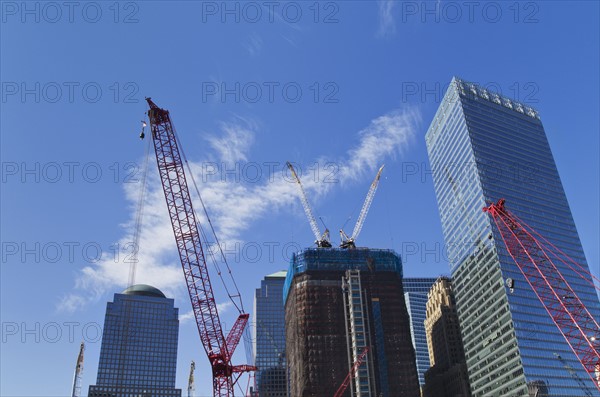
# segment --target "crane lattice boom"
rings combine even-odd
[[[343,230],[340,230],[340,234],[342,239],[341,247],[344,248],[354,247],[356,239],[360,233],[376,192],[384,165],[382,165],[379,169],[371,185],[367,194],[360,213],[354,228],[351,236],[349,238]]]
[[[84,342],[81,342],[74,375],[72,394],[72,397],[81,397],[82,377],[84,361],[84,353],[85,347]]]
[[[352,234],[352,238],[353,240],[357,238],[362,228],[367,214],[369,210],[379,183],[380,177],[384,167],[383,164],[378,171],[375,178],[372,183],[369,190],[357,221]]]
[[[504,208],[505,200],[501,199],[495,204],[491,204],[483,210],[491,215],[505,243],[509,253],[529,284],[596,386],[600,391],[600,386],[594,378],[595,367],[600,363],[600,327],[597,319],[589,311],[572,288],[570,284],[563,276],[557,264],[561,263],[568,267],[581,276],[583,281],[590,283],[594,286],[591,273],[581,266],[577,264],[543,238],[539,240],[533,235],[537,233]]]
[[[332,246],[329,240],[329,231],[327,230],[321,235],[319,228],[310,206],[304,189],[299,177],[291,163],[288,162],[286,163],[299,187],[301,195],[300,196],[303,207],[306,215],[308,219],[318,247],[330,247]]]
[[[195,362],[191,360],[188,382],[188,397],[194,397],[195,389],[194,370],[195,372]]]
[[[226,340],[224,336],[220,321],[202,246],[198,222],[194,211],[176,135],[168,111],[160,108],[147,98],[150,108],[148,112],[159,173],[176,242],[197,326],[202,343],[212,367],[213,377],[213,392],[215,397],[234,396],[234,385],[238,378],[233,379],[232,375],[254,370],[254,366],[232,366],[231,359],[248,319],[248,314],[241,313]]]

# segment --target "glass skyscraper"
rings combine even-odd
[[[147,285],[139,284],[128,288],[120,294],[114,294],[114,302],[108,302],[104,325],[96,385],[90,385],[88,397],[181,397],[181,389],[175,389],[179,322],[178,317],[178,309],[174,307],[174,300],[166,298],[162,291]]]
[[[600,396],[599,392],[511,258],[493,222],[481,209],[487,204],[505,198],[507,208],[581,265],[588,266],[542,123],[535,109],[454,77],[425,137],[431,165],[443,232],[449,257],[471,388],[474,396],[528,396],[531,390],[536,390],[537,396]],[[591,314],[600,318],[600,305],[594,288],[562,265],[557,264]],[[514,280],[512,291],[506,284],[508,278]]]
[[[259,369],[255,374],[256,381],[255,385],[259,397],[287,397],[288,395],[286,348],[285,339],[285,314],[283,302],[283,289],[287,271],[281,271],[265,277],[261,282],[261,287],[255,290],[254,311],[255,315],[254,340],[254,350],[255,364]]]
[[[430,366],[429,356],[424,322],[426,317],[426,306],[428,297],[428,293],[431,287],[435,282],[437,278],[403,278],[403,287],[406,305],[410,319],[410,328],[413,346],[415,350],[417,370],[421,389],[424,385],[424,374]]]

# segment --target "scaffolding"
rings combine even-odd
[[[402,270],[400,257],[392,250],[358,248],[354,249],[316,248],[303,251],[294,255],[291,261],[284,288],[286,339],[286,354],[288,362],[290,391],[294,397],[331,397],[343,382],[353,364],[366,346],[370,348],[365,361],[354,374],[350,388],[344,392],[344,397],[415,397],[419,392],[414,351],[410,334],[409,320],[402,290]],[[343,284],[349,284],[345,290]]]
[[[285,305],[294,276],[309,271],[334,271],[359,270],[364,272],[387,271],[393,271],[399,273],[401,280],[403,276],[401,259],[393,250],[385,249],[358,248],[352,249],[326,248],[310,248],[294,254],[291,259],[284,286],[283,300]]]
[[[342,287],[344,294],[344,301],[345,315],[347,319],[347,340],[349,355],[349,365],[351,370],[354,363],[358,362],[362,353],[369,344],[370,337],[368,316],[368,312],[365,307],[366,301],[363,296],[364,291],[361,286],[360,270],[347,270],[345,275],[342,280]],[[353,382],[350,384],[352,397],[370,397],[375,394],[372,389],[371,380],[371,375],[369,355],[367,356],[358,367],[353,375]]]

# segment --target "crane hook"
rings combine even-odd
[[[141,121],[142,125],[142,130],[139,136],[139,138],[143,140],[145,138],[145,134],[144,130],[147,125],[147,123],[143,120]]]

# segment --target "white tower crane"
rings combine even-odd
[[[350,238],[341,228],[340,231],[341,240],[340,248],[355,248],[355,241],[359,234],[362,228],[376,191],[379,183],[380,177],[384,167],[383,164],[379,169],[370,187],[358,218],[351,236]]]
[[[188,383],[188,397],[194,397],[195,391],[194,370],[195,372],[195,362],[192,360],[191,362]]]
[[[72,397],[81,397],[82,377],[83,372],[84,354],[85,347],[84,342],[81,342],[74,375],[72,393]]]
[[[313,214],[307,199],[306,193],[298,176],[294,168],[290,162],[286,163],[298,185],[300,190],[301,196],[300,196],[303,207],[310,224],[313,233],[316,239],[315,243],[321,248],[328,248],[332,247],[330,240],[329,234],[329,230],[325,229],[324,233],[321,234],[315,218]]]

